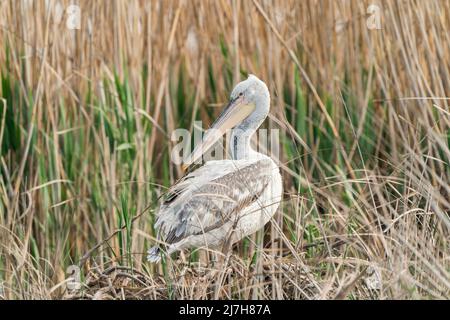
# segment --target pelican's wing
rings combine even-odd
[[[205,233],[221,226],[226,222],[232,220],[238,212],[258,199],[271,179],[272,162],[269,158],[259,160],[232,160],[210,161],[198,169],[187,175],[171,188],[160,208],[155,226],[158,230],[160,238],[168,244],[175,243],[189,236]]]

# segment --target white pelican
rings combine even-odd
[[[186,248],[205,247],[216,250],[227,244],[232,244],[262,228],[276,212],[282,197],[282,181],[278,166],[271,158],[252,149],[250,139],[268,115],[270,107],[270,96],[266,84],[255,76],[251,74],[247,80],[240,82],[232,91],[229,104],[207,132],[202,141],[192,152],[185,166],[192,164],[198,159],[223,136],[228,129],[232,129],[230,141],[230,160],[208,161],[201,167],[188,174],[170,188],[159,210],[155,227],[158,232],[158,239],[165,245],[167,255]],[[162,253],[161,247],[155,246],[148,251],[147,259],[151,262],[158,262]]]

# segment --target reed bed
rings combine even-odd
[[[1,1],[0,8],[0,298],[8,299],[58,299],[62,298],[137,299],[446,299],[450,297],[450,107],[450,3],[446,1],[290,1],[241,0],[143,1],[74,1],[80,7],[80,30],[67,28],[70,1]],[[214,254],[200,250],[185,252],[155,266],[145,262],[145,252],[154,242],[153,224],[159,196],[184,173],[169,157],[175,144],[169,137],[176,127],[192,130],[195,119],[209,125],[225,103],[234,84],[246,77],[250,72],[267,82],[272,98],[271,115],[264,127],[280,130],[280,160],[285,195],[278,213],[264,230],[236,245],[225,266],[217,267]],[[381,29],[368,28],[367,21],[371,16],[368,6],[378,5]],[[81,288],[71,289],[69,274],[75,269],[81,280]]]

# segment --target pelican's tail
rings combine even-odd
[[[151,262],[152,263],[157,263],[161,258],[160,254],[161,252],[160,248],[157,246],[155,246],[151,248],[147,251],[147,261]]]

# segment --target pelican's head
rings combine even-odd
[[[270,105],[270,95],[266,84],[254,75],[250,75],[247,79],[237,84],[231,93],[229,102],[221,114],[206,133],[201,143],[196,146],[194,150],[188,158],[183,167],[185,168],[196,161],[224,135],[227,130],[240,127],[255,129],[260,126],[269,113]]]
[[[233,90],[230,96],[230,103],[235,100],[244,105],[251,105],[255,107],[255,111],[262,114],[266,113],[265,116],[268,114],[270,106],[269,99],[270,101],[270,96],[269,91],[266,84],[254,75],[250,74],[247,79],[237,84]]]

